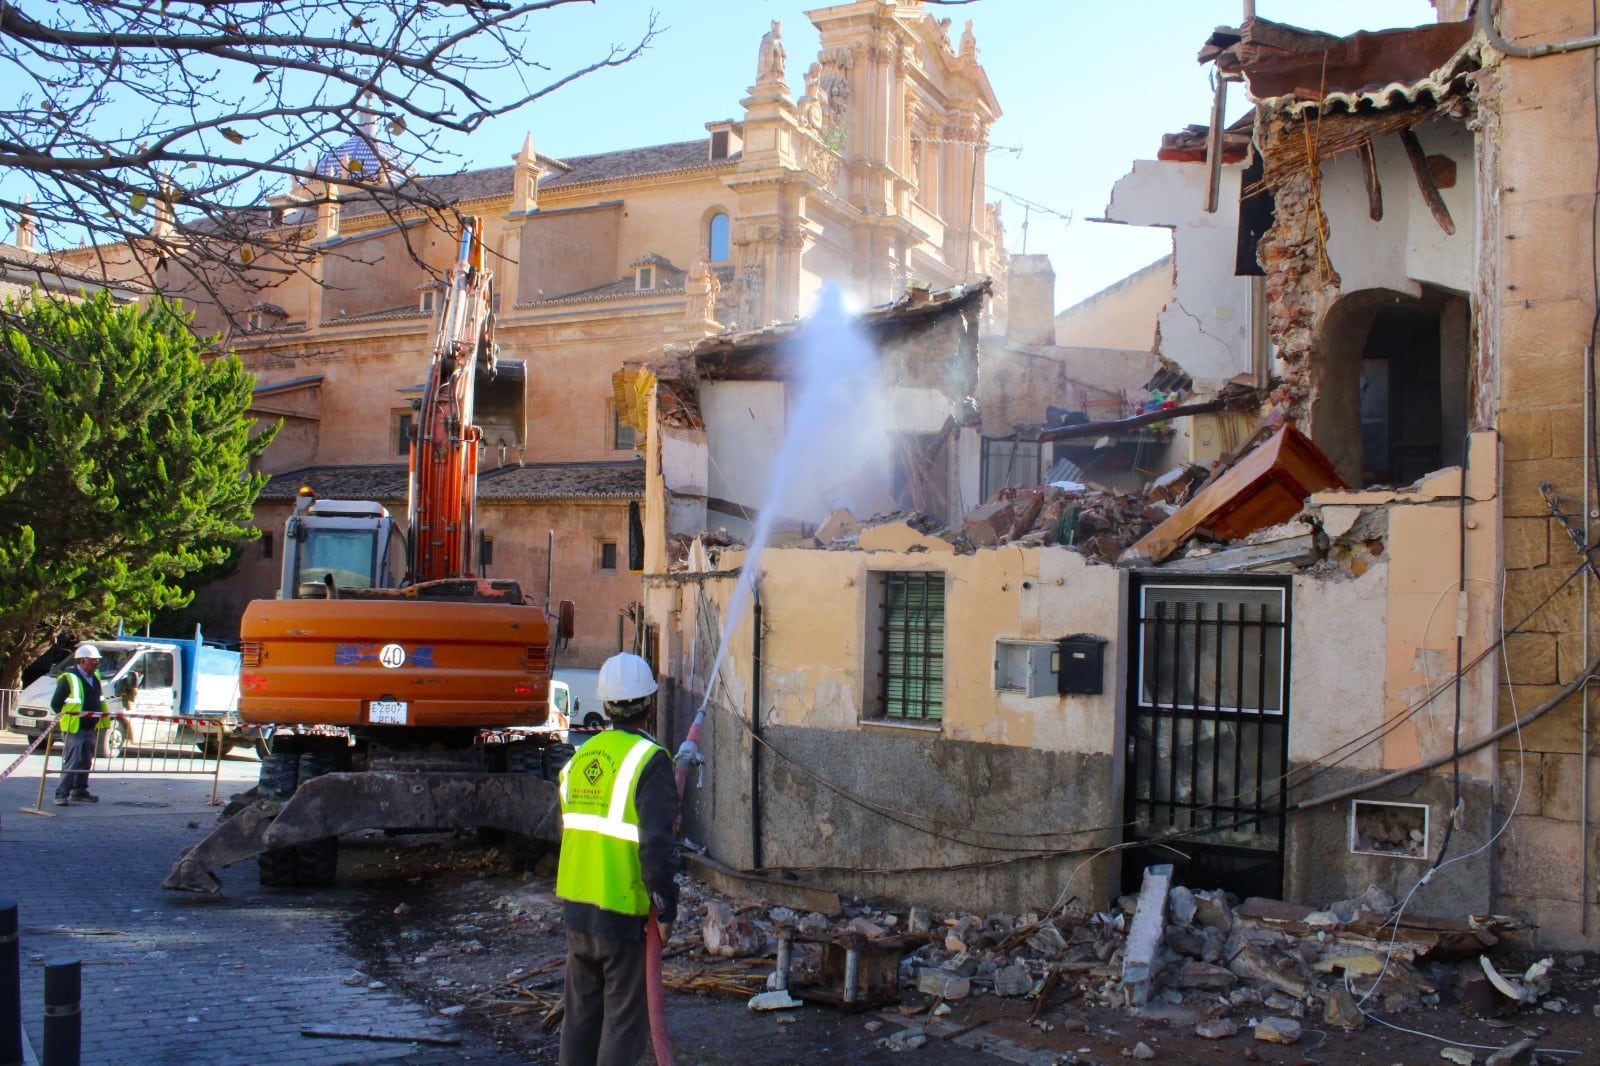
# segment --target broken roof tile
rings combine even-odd
[[[1464,75],[1480,67],[1479,41],[1470,21],[1429,24],[1415,27],[1359,32],[1343,38],[1253,17],[1237,29],[1219,28],[1199,54],[1200,62],[1215,62],[1221,74],[1244,76],[1253,100],[1295,114],[1310,108],[1321,112],[1378,110],[1441,100],[1464,87]]]

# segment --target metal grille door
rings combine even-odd
[[[1195,888],[1222,887],[1243,895],[1281,896],[1286,793],[1289,651],[1289,588],[1285,582],[1230,578],[1227,583],[1143,574],[1132,582],[1129,721],[1127,739],[1126,810],[1128,840],[1152,843],[1125,851],[1124,882],[1136,886],[1143,868],[1154,861],[1176,863],[1181,879]],[[1186,835],[1165,845],[1153,841],[1174,832]]]

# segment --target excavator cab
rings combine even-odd
[[[381,504],[371,501],[319,500],[303,489],[294,514],[287,520],[279,599],[336,598],[341,590],[392,588],[400,571],[393,556],[397,543],[389,513]]]

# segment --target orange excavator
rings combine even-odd
[[[545,732],[555,649],[572,636],[573,604],[549,608],[549,572],[544,605],[533,602],[516,580],[488,579],[476,568],[474,511],[479,449],[486,443],[520,448],[525,434],[524,367],[497,357],[491,273],[484,268],[482,220],[466,216],[457,262],[451,270],[412,441],[407,525],[402,535],[380,503],[356,500],[319,500],[304,488],[285,529],[282,580],[277,599],[250,602],[241,621],[240,720],[272,731],[254,799],[181,856],[164,882],[166,888],[215,893],[222,887],[214,871],[255,855],[262,885],[316,887],[334,881],[340,834],[363,829],[432,830],[477,827],[503,837],[514,866],[560,838],[560,815],[553,779],[572,752],[558,733]]]

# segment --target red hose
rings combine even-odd
[[[652,1042],[658,1066],[676,1066],[666,1021],[662,969],[663,943],[653,906],[647,916],[646,931],[646,950],[647,996]]]

